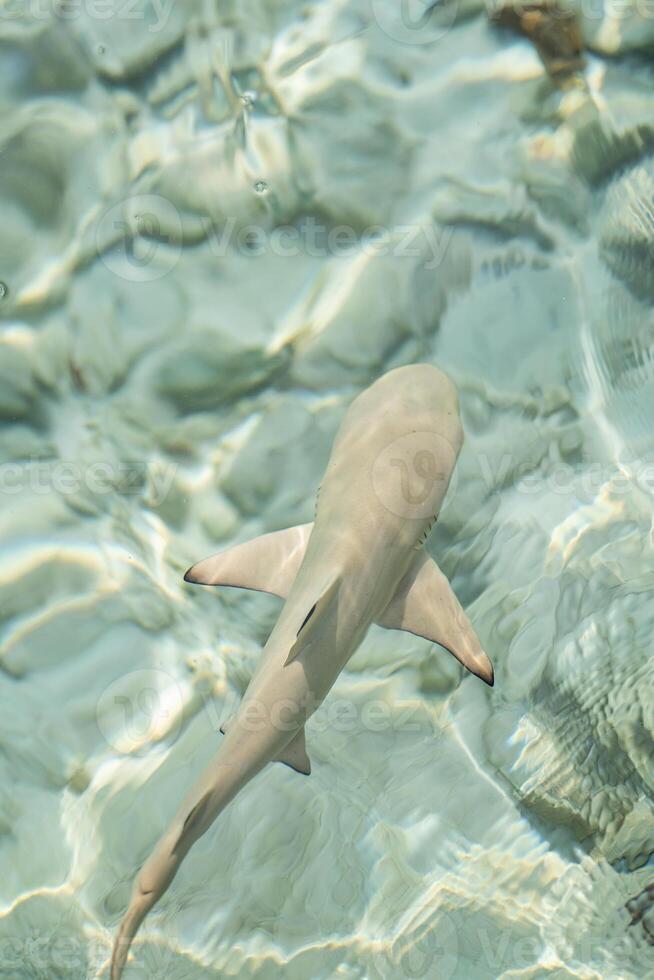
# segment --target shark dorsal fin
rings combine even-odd
[[[455,595],[447,579],[430,556],[421,548],[416,558],[401,581],[393,597],[377,622],[387,628],[405,630],[437,643],[449,651],[463,666],[492,686],[494,681],[493,668],[467,616]]]
[[[329,584],[318,599],[308,610],[298,630],[296,638],[285,662],[285,666],[293,662],[306,647],[311,643],[322,623],[333,602],[337,600],[341,579],[337,576]]]
[[[198,562],[187,571],[184,580],[194,584],[230,586],[265,592],[286,598],[302,562],[313,524],[305,524],[263,535],[252,540],[225,550]]]

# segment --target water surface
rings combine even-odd
[[[451,494],[427,545],[453,583],[496,667],[494,690],[467,676],[445,652],[413,636],[373,629],[308,729],[312,777],[274,766],[247,788],[188,857],[176,881],[144,926],[125,978],[514,978],[643,978],[654,971],[645,918],[630,928],[626,904],[654,880],[652,634],[653,345],[654,29],[642,5],[581,10],[587,65],[568,87],[555,88],[528,40],[491,28],[481,3],[450,4],[422,20],[401,17],[390,2],[248,3],[96,5],[12,5],[0,16],[0,542],[0,771],[0,975],[16,979],[105,977],[110,946],[134,877],[191,782],[216,748],[219,725],[239,700],[280,607],[273,597],[190,588],[181,579],[190,563],[237,540],[312,519],[314,498],[340,418],[355,394],[392,366],[425,360],[445,367],[459,386],[466,439]]]

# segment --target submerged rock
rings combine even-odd
[[[614,273],[627,284],[636,297],[642,300],[654,301],[654,278],[652,274],[654,253],[654,161],[650,160],[636,166],[614,182],[608,192],[605,203],[600,215],[599,238],[599,249],[601,256]]]
[[[631,926],[641,923],[647,941],[650,945],[654,945],[654,885],[648,885],[645,889],[628,902],[626,907],[631,916]]]
[[[254,390],[269,380],[288,363],[288,355],[285,349],[273,355],[258,347],[240,345],[229,335],[208,328],[197,332],[188,339],[170,347],[161,360],[155,379],[155,386],[160,393],[174,402],[181,411],[187,412],[213,408]]]
[[[601,54],[611,56],[633,51],[650,51],[654,45],[654,25],[651,7],[640,0],[596,0],[592,3],[586,3],[581,0],[574,0],[574,7],[578,9],[584,37],[588,47]]]
[[[575,12],[551,0],[536,0],[526,3],[521,0],[514,2],[503,3],[492,12],[492,21],[499,26],[516,30],[524,34],[532,41],[550,77],[557,83],[563,83],[586,66],[583,51],[583,42],[578,18]]]
[[[36,387],[29,358],[23,350],[7,343],[0,343],[0,419],[13,420],[24,417],[28,414],[36,397]]]

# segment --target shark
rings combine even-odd
[[[147,913],[168,889],[187,853],[240,791],[271,762],[280,761],[306,777],[312,772],[305,737],[305,724],[330,691],[372,624],[422,636],[450,652],[467,670],[491,686],[495,683],[492,664],[445,575],[423,546],[442,505],[464,440],[456,387],[446,374],[433,364],[417,364],[394,368],[381,376],[352,400],[338,429],[317,497],[314,522],[268,533],[197,562],[184,574],[187,583],[271,592],[285,601],[236,713],[220,727],[223,735],[214,757],[181,804],[173,820],[136,877],[129,903],[115,940],[110,967],[110,980],[121,979],[131,943]]]

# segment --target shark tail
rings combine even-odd
[[[120,926],[113,948],[109,980],[120,980],[134,937],[147,914],[168,889],[190,847],[214,820],[220,810],[210,812],[211,793],[207,793],[186,814],[183,820],[177,818],[161,839],[141,869],[136,879],[128,908]]]
[[[120,926],[113,948],[110,972],[110,980],[119,980],[122,976],[132,942],[136,933],[145,917],[156,901],[158,896],[154,893],[144,893],[136,890]]]
[[[218,815],[222,812],[241,786],[247,782],[259,768],[243,773],[241,767],[220,762],[215,758],[204,771],[195,787],[183,803],[177,815],[141,869],[136,879],[128,908],[119,929],[113,948],[110,971],[110,980],[121,980],[132,942],[146,915],[167,890],[191,847],[209,828]]]

